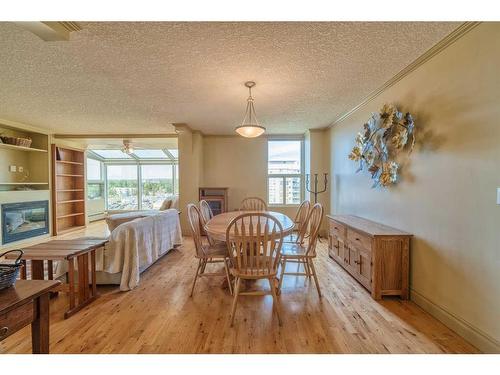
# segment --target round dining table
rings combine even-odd
[[[215,216],[206,223],[205,227],[205,231],[214,239],[220,241],[226,241],[226,231],[230,223],[233,219],[241,214],[247,213],[251,213],[254,211],[233,211],[229,212],[225,212]],[[292,219],[285,215],[281,213],[272,211],[258,211],[258,213],[265,213],[270,215],[277,219],[280,223],[283,229],[282,236],[284,237],[292,233],[294,227],[294,223]]]

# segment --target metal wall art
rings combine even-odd
[[[398,174],[400,166],[398,161],[398,156],[403,150],[407,151],[408,157],[413,149],[415,142],[415,127],[412,115],[409,113],[404,114],[398,110],[396,106],[385,104],[379,113],[373,113],[370,119],[364,125],[364,132],[359,132],[355,139],[355,144],[348,158],[359,163],[359,167],[357,172],[367,169],[374,181],[372,188],[379,186],[386,187],[396,183],[399,178]]]

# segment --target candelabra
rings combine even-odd
[[[316,204],[317,202],[317,198],[318,194],[320,194],[326,191],[328,186],[328,173],[324,173],[324,185],[323,189],[318,190],[318,173],[314,174],[314,190],[311,190],[310,181],[310,175],[306,173],[306,190],[311,193],[314,194],[314,200]]]

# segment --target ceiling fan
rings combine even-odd
[[[121,149],[121,151],[127,154],[131,154],[134,152],[134,148],[132,142],[129,140],[123,140],[123,146]]]

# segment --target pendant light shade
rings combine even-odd
[[[255,111],[254,106],[254,100],[251,94],[251,89],[256,85],[255,82],[250,81],[245,83],[245,85],[249,90],[249,96],[247,100],[247,104],[244,118],[241,125],[236,127],[235,130],[238,134],[244,137],[250,138],[254,138],[259,136],[263,134],[266,130],[266,128],[260,125],[257,120]]]

